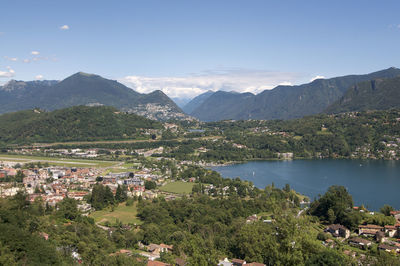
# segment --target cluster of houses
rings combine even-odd
[[[173,245],[168,245],[163,243],[159,244],[150,243],[148,246],[144,245],[140,242],[139,243],[139,248],[146,251],[139,252],[141,253],[139,254],[146,258],[150,261],[154,261],[157,259],[159,259],[162,252],[166,253],[171,252],[172,252],[173,248]]]
[[[147,266],[164,266],[171,265],[166,263],[158,261],[157,260],[162,252],[168,253],[173,251],[173,245],[169,245],[161,243],[162,244],[156,244],[152,243],[146,246],[139,242],[139,248],[146,251],[140,252],[140,255],[148,259]],[[219,261],[217,265],[220,266],[244,266],[242,265],[251,266],[266,266],[265,264],[256,262],[246,262],[245,260],[237,259],[230,259],[226,258]],[[177,258],[174,265],[182,266],[186,266],[187,264],[183,258]],[[123,250],[119,251],[123,253]],[[125,251],[128,252],[130,251]]]
[[[66,156],[70,157],[91,158],[95,158],[99,156],[98,151],[98,149],[66,149],[46,149],[42,151],[40,148],[21,148],[23,149],[18,149],[10,150],[8,151],[15,154],[30,155],[36,154],[40,154],[43,152],[48,156]]]
[[[244,260],[238,259],[233,259],[229,260],[228,258],[224,258],[226,259],[221,260],[218,262],[218,266],[244,266],[242,265],[251,266],[266,266],[265,264],[256,262],[251,262],[249,263]]]
[[[324,231],[331,234],[333,237],[338,238],[348,239],[348,244],[355,247],[365,250],[371,247],[372,243],[374,242],[378,243],[378,249],[381,250],[394,253],[400,253],[400,211],[392,211],[391,215],[395,217],[397,222],[395,225],[389,225],[381,226],[373,224],[364,224],[358,226],[358,236],[351,237],[351,233],[349,229],[342,225],[338,224],[333,224],[328,226]],[[328,239],[325,244],[333,247],[333,241]]]
[[[356,148],[356,151],[355,151],[350,155],[354,158],[362,157],[366,158],[375,159],[379,159],[384,158],[392,160],[399,160],[400,148],[400,138],[391,136],[385,136],[385,138],[393,139],[389,141],[381,141],[380,143],[384,148],[380,150],[377,151],[377,153],[372,152],[372,148],[371,144],[364,144],[363,146]]]
[[[85,196],[91,192],[93,185],[99,182],[106,186],[110,187],[111,191],[115,194],[119,184],[128,186],[128,196],[140,196],[151,199],[157,197],[157,193],[145,189],[145,181],[150,180],[159,183],[163,181],[163,177],[153,174],[154,170],[145,168],[136,173],[130,172],[112,173],[102,176],[104,169],[90,168],[60,167],[47,167],[24,169],[16,168],[13,164],[0,162],[0,197],[7,197],[16,195],[20,190],[25,191],[28,195],[28,200],[32,202],[40,197],[45,202],[51,206],[54,206],[66,197],[72,198],[81,201],[79,207],[84,213],[90,211],[90,205],[83,202]],[[23,174],[22,183],[12,182],[8,182],[10,177],[15,177],[19,171]]]

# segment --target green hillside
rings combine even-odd
[[[140,129],[158,129],[162,127],[161,123],[132,114],[120,113],[116,108],[103,106],[99,107],[78,106],[49,112],[37,110],[22,111],[0,115],[0,142],[9,143],[36,142],[75,141],[94,140],[134,138],[140,135]]]
[[[394,77],[396,78],[384,79],[377,79],[370,81],[360,83],[350,88],[342,98],[327,108],[325,112],[330,113],[336,113],[352,111],[381,110],[400,107],[400,77]]]

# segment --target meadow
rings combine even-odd
[[[194,183],[185,182],[179,181],[175,181],[177,182],[171,182],[159,188],[162,191],[178,194],[190,194],[194,185]]]
[[[120,162],[110,161],[92,160],[78,159],[62,158],[54,157],[36,156],[22,155],[18,155],[0,154],[0,161],[16,162],[23,163],[37,162],[46,163],[46,162],[52,165],[58,166],[77,167],[92,167],[99,168],[110,167],[118,164]]]
[[[141,222],[137,216],[137,203],[136,202],[132,205],[127,207],[125,203],[120,204],[112,210],[112,206],[102,210],[96,211],[90,214],[89,217],[93,218],[97,224],[98,223],[104,226],[108,222],[113,225],[118,221],[122,222],[124,224],[140,224]]]

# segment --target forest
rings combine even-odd
[[[67,197],[54,208],[45,203],[39,198],[32,202],[27,201],[26,195],[22,193],[10,198],[0,200],[0,265],[73,265],[82,263],[86,265],[145,265],[146,260],[135,252],[131,257],[117,252],[121,249],[137,250],[140,243],[147,245],[151,243],[166,243],[173,246],[173,252],[161,253],[160,261],[174,264],[177,257],[184,259],[188,265],[215,265],[223,257],[236,258],[272,265],[356,265],[356,261],[343,254],[343,244],[338,244],[337,248],[328,248],[321,244],[321,239],[327,239],[321,228],[331,222],[340,222],[351,228],[362,222],[389,224],[394,223],[387,214],[391,206],[384,206],[378,220],[368,220],[367,216],[353,210],[352,196],[343,187],[334,186],[312,204],[308,212],[300,216],[298,204],[293,199],[293,192],[287,184],[282,190],[271,185],[263,189],[253,188],[249,183],[236,179],[221,183],[233,187],[227,195],[212,196],[195,189],[192,194],[175,200],[167,201],[162,197],[151,200],[145,200],[140,197],[125,198],[122,186],[115,196],[98,184],[88,198],[91,203],[101,208],[127,200],[127,204],[137,201],[139,219],[143,222],[139,227],[128,227],[122,223],[113,225],[112,230],[107,232],[97,226],[92,218],[83,216],[77,208],[78,202]],[[373,265],[399,265],[399,260],[394,256],[372,248],[367,252],[363,262]],[[221,182],[218,176],[209,176],[207,180],[217,184]],[[239,186],[250,193],[240,193]],[[256,214],[257,219],[248,219]]]

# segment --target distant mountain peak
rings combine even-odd
[[[97,76],[98,78],[98,75],[84,72],[77,72],[77,73],[72,76],[78,75],[76,76],[94,77],[95,77]]]
[[[191,100],[182,108],[185,113],[190,114],[191,114],[193,110],[194,110],[198,107],[209,97],[215,93],[214,91],[210,90],[207,91],[197,96]]]
[[[26,83],[22,81],[18,81],[13,79],[9,81],[1,87],[0,88],[1,90],[10,92],[11,91],[22,88],[26,85]]]
[[[378,79],[383,79],[396,77],[400,75],[400,69],[391,66],[390,68],[367,74],[361,75],[350,75],[325,79],[317,79],[309,83],[293,86],[278,86],[271,90],[265,90],[257,95],[253,95],[249,93],[234,93],[223,91],[216,92],[201,101],[198,101],[196,105],[191,104],[191,109],[184,107],[185,111],[203,121],[213,121],[229,119],[287,119],[298,118],[323,112],[329,106],[341,98],[350,87],[360,82]]]
[[[46,87],[51,86],[57,83],[59,81],[53,80],[40,80],[28,81],[24,81],[16,80],[12,79],[5,84],[1,87],[0,86],[0,91],[12,92],[15,91],[24,89],[30,87],[37,87],[44,86]]]
[[[176,104],[166,95],[160,90],[147,94],[141,94],[114,80],[107,79],[95,74],[91,74],[83,72],[78,72],[60,81],[17,81],[13,80],[9,82],[4,86],[0,88],[0,113],[4,113],[37,107],[47,110],[53,110],[80,105],[102,105],[111,106],[123,110],[140,113],[145,116],[155,118],[162,120],[188,118]],[[150,106],[146,109],[142,106]]]

